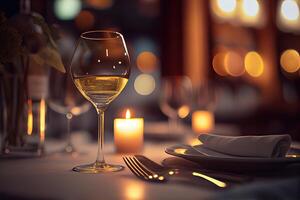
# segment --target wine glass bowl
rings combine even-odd
[[[98,149],[97,158],[94,163],[75,167],[73,170],[78,172],[93,173],[98,173],[116,171],[122,170],[124,166],[107,164],[104,159],[103,149],[104,143],[104,112],[108,106],[122,91],[127,84],[130,72],[130,62],[129,57],[124,39],[120,33],[111,31],[87,31],[89,32],[82,33],[79,40],[74,53],[71,64],[70,69],[73,80],[77,88],[84,97],[94,105],[98,115]]]

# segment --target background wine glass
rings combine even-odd
[[[169,130],[173,132],[180,131],[178,117],[185,118],[189,113],[191,108],[192,100],[192,86],[191,82],[189,78],[185,76],[170,76],[166,77],[162,80],[160,100],[160,107],[163,113],[168,116],[169,120]]]
[[[75,86],[69,74],[64,74],[55,70],[50,69],[50,73],[49,77],[50,81],[49,88],[48,104],[51,109],[58,113],[65,115],[67,122],[67,135],[66,144],[64,148],[62,149],[61,153],[65,153],[70,154],[79,153],[75,149],[71,139],[71,121],[73,116],[77,116],[86,112],[90,109],[91,105],[87,102],[85,100],[78,91]]]
[[[121,93],[128,81],[130,70],[130,63],[126,45],[122,35],[118,32],[106,31],[90,31],[81,34],[81,35],[74,53],[70,68],[74,83],[83,96],[94,105],[98,115],[98,151],[96,161],[91,164],[76,166],[73,170],[78,172],[95,173],[109,172],[122,170],[124,166],[109,164],[105,162],[103,151],[104,141],[104,112],[112,101]]]

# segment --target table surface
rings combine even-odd
[[[126,168],[120,172],[101,174],[86,174],[74,172],[70,169],[79,164],[84,164],[93,162],[96,156],[96,144],[83,145],[83,144],[78,147],[79,151],[85,153],[74,158],[70,156],[53,154],[39,158],[29,159],[0,159],[0,195],[20,197],[27,199],[91,199],[120,199],[124,200],[131,199],[203,199],[208,198],[223,190],[214,186],[203,180],[199,180],[200,184],[195,185],[178,184],[171,181],[164,184],[151,183],[139,180]],[[160,163],[163,158],[169,157],[164,152],[165,148],[173,143],[163,143],[155,144],[146,142],[143,154]],[[113,144],[106,144],[105,150],[106,154],[106,162],[111,163],[124,165],[122,159],[122,155],[114,153]],[[56,142],[48,142],[47,147],[51,146],[52,150],[57,149],[63,144]],[[204,183],[202,188],[201,183]]]

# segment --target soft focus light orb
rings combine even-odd
[[[224,59],[224,64],[226,72],[232,76],[236,77],[241,76],[244,72],[245,70],[243,66],[243,62],[242,58],[238,53],[231,51],[229,52],[227,52]]]
[[[250,76],[254,77],[258,77],[262,75],[264,71],[264,65],[262,57],[256,52],[254,51],[250,52],[248,52],[245,57],[244,61],[245,67],[245,69]]]
[[[289,50],[284,51],[281,56],[280,61],[280,63],[283,69],[287,72],[292,73],[297,71],[300,67],[300,59],[299,54],[296,50],[292,49],[287,49]]]
[[[124,194],[125,198],[123,199],[127,200],[138,199],[144,199],[145,197],[144,186],[145,185],[134,182],[129,182],[121,188],[124,188],[125,196]]]
[[[228,13],[233,12],[236,8],[236,4],[237,6],[236,0],[217,0],[217,4],[220,10],[222,10],[224,12]]]
[[[56,0],[54,3],[54,12],[57,17],[58,18],[62,20],[70,20],[74,18],[80,11],[81,10],[82,4],[80,0]]]
[[[225,76],[227,75],[227,71],[226,73],[224,62],[226,53],[222,53],[224,52],[216,54],[213,58],[213,63],[212,61],[213,68],[216,73],[221,76]]]
[[[243,0],[242,5],[242,9],[244,14],[248,16],[253,17],[257,15],[259,11],[259,4],[257,0]]]
[[[93,27],[93,26],[95,22],[95,18],[93,14],[92,13],[92,12],[85,10],[84,10],[80,12],[77,16],[75,20],[75,23],[77,27],[81,30],[87,30]]]
[[[190,112],[190,110],[188,106],[186,105],[181,106],[178,110],[178,116],[183,119],[184,118],[188,116]]]
[[[299,17],[299,8],[297,2],[293,0],[284,0],[281,5],[280,11],[282,16],[287,20],[289,20],[293,21],[298,19]]]
[[[149,95],[154,91],[155,87],[155,80],[152,75],[146,74],[141,74],[135,79],[134,83],[134,87],[136,92],[141,95]]]
[[[136,59],[138,69],[143,72],[152,72],[157,68],[158,62],[157,56],[153,53],[148,51],[143,51],[145,52],[142,52],[138,55],[137,60]]]

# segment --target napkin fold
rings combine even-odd
[[[220,153],[229,155],[233,156],[252,157],[284,157],[289,149],[291,144],[291,138],[288,134],[282,135],[276,135],[254,136],[223,136],[211,134],[201,134],[198,138],[203,144],[199,145],[206,148]]]

